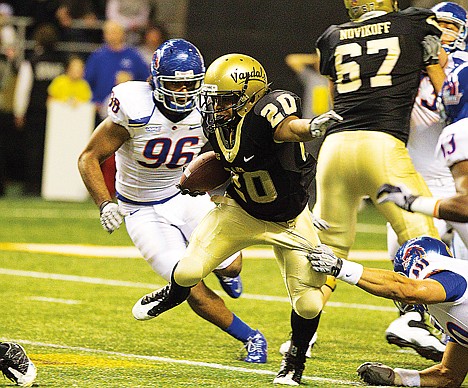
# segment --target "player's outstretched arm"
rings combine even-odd
[[[314,270],[325,274],[334,276],[339,279],[348,283],[356,285],[362,289],[374,295],[403,302],[409,304],[431,304],[444,302],[446,298],[445,288],[438,282],[430,279],[420,280],[411,279],[392,271],[380,269],[364,267],[360,264],[336,257],[330,248],[323,243],[313,249],[310,253],[308,257]]]
[[[393,185],[389,184],[385,184],[380,187],[377,193],[377,200],[379,204],[391,202],[403,209],[412,212],[417,212],[441,219],[458,222],[468,222],[468,173],[461,179],[456,179],[456,183],[458,194],[452,197],[440,199],[439,198],[414,195],[407,187],[402,184]],[[468,160],[466,163],[468,170]],[[466,184],[466,188],[462,187]]]
[[[327,129],[334,123],[344,119],[334,111],[331,110],[310,120],[311,119],[300,119],[296,116],[290,116],[283,120],[277,127],[274,134],[274,139],[277,141],[282,141],[303,142],[312,140],[324,136]]]

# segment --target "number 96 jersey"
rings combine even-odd
[[[441,36],[441,31],[438,27],[433,12],[427,9],[409,8],[400,12],[393,12],[329,27],[317,41],[317,47],[320,52],[320,72],[334,81],[334,110],[345,119],[332,125],[327,134],[348,130],[369,130],[386,132],[406,143],[408,139],[410,118],[411,112],[419,84],[421,72],[424,67],[422,42],[427,35]]]
[[[131,81],[115,86],[110,100],[108,112],[113,122],[122,126],[129,132],[130,138],[116,151],[116,164],[117,168],[116,183],[117,197],[124,202],[135,203],[154,204],[180,193],[176,186],[182,173],[183,166],[188,163],[196,156],[207,141],[201,125],[201,115],[196,109],[174,122],[160,112],[154,101],[151,86],[147,82]]]
[[[293,219],[301,213],[307,204],[309,196],[309,187],[315,173],[315,161],[312,156],[306,153],[303,143],[286,142],[282,143],[275,142],[273,136],[276,126],[287,117],[293,115],[301,117],[300,100],[294,93],[279,90],[268,93],[258,101],[254,107],[245,115],[231,132],[227,134],[220,128],[209,134],[210,142],[226,168],[230,169],[233,174],[231,182],[227,189],[227,194],[236,200],[241,207],[253,217],[268,221],[284,222]],[[227,138],[233,139],[228,142]]]

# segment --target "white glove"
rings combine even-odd
[[[109,233],[111,233],[119,228],[123,220],[124,215],[120,212],[118,204],[109,201],[105,201],[100,208],[100,221],[103,228]]]
[[[334,111],[331,110],[314,118],[310,121],[309,126],[309,131],[313,138],[322,137],[330,126],[334,123],[338,121],[343,121],[343,118]]]
[[[324,244],[320,244],[309,252],[307,257],[314,271],[330,275],[347,283],[354,285],[358,283],[363,273],[364,268],[361,264],[338,258],[328,246]]]
[[[440,38],[434,35],[427,35],[421,43],[423,47],[423,62],[425,66],[432,65],[439,63],[439,58],[438,58],[441,47],[441,42]]]
[[[320,218],[315,216],[312,212],[310,212],[313,224],[314,224],[315,228],[319,230],[319,231],[323,231],[329,229],[330,225],[324,220]]]
[[[311,263],[313,270],[317,272],[323,273],[337,277],[341,270],[343,264],[343,260],[335,256],[333,252],[327,245],[323,244],[319,244],[308,253],[308,259]]]
[[[380,204],[388,202],[392,202],[401,208],[408,211],[412,212],[411,207],[412,203],[419,197],[412,194],[410,190],[403,184],[395,185],[388,184],[384,184],[378,189],[377,196],[378,203]]]

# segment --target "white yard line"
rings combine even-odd
[[[267,370],[231,366],[221,364],[195,361],[176,359],[165,357],[141,355],[137,354],[127,353],[82,347],[70,346],[57,344],[29,341],[29,340],[5,338],[0,338],[1,341],[12,342],[16,342],[25,345],[42,347],[69,350],[77,352],[94,353],[130,359],[138,359],[165,363],[169,363],[215,369],[262,375],[269,375],[274,376],[278,372]],[[356,381],[340,380],[326,378],[303,376],[304,380],[323,382],[334,384],[349,385],[358,385]]]
[[[58,303],[72,305],[77,304],[81,304],[82,302],[78,300],[74,300],[55,298],[45,297],[37,296],[33,296],[28,298],[31,300],[40,301],[44,302],[53,303]]]
[[[0,275],[27,277],[39,279],[44,279],[62,281],[74,282],[103,285],[121,287],[138,288],[142,288],[154,290],[163,286],[161,284],[157,284],[134,282],[81,276],[50,273],[31,271],[16,270],[4,268],[0,268]],[[363,310],[384,311],[395,313],[398,310],[394,307],[371,305],[335,302],[329,301],[326,307],[346,308]],[[289,303],[289,299],[285,297],[264,295],[243,293],[241,298],[260,301]]]

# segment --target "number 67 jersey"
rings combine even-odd
[[[369,12],[356,21],[331,26],[317,39],[317,48],[320,53],[320,72],[334,81],[334,110],[345,119],[332,125],[326,135],[343,131],[365,130],[386,132],[406,143],[408,139],[410,116],[420,80],[421,71],[425,68],[423,61],[423,48],[421,43],[427,35],[441,36],[441,31],[435,21],[435,14],[427,9],[409,8],[403,11],[387,13],[380,11]]]
[[[114,87],[109,104],[108,113],[113,122],[127,129],[131,138],[121,146],[116,153],[116,164],[117,168],[116,183],[117,197],[121,200],[128,203],[143,203],[150,204],[169,199],[180,192],[176,187],[182,172],[183,166],[191,161],[200,151],[207,141],[202,129],[200,113],[195,109],[188,114],[175,114],[174,119],[179,121],[172,121],[161,113],[154,101],[151,87],[147,82],[129,81]]]

